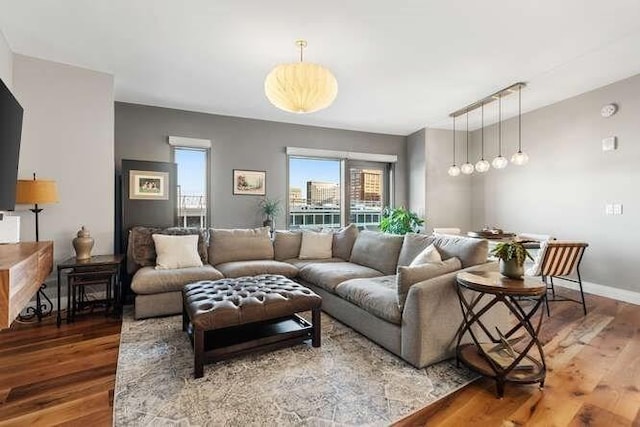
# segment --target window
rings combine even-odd
[[[379,225],[382,208],[389,203],[389,187],[390,167],[387,163],[350,161],[345,159],[321,159],[289,156],[289,195],[288,206],[289,210],[288,227],[292,229],[313,227],[336,228],[346,223],[354,223],[362,228]]]
[[[178,212],[179,225],[185,227],[195,227],[206,228],[208,221],[208,202],[207,198],[208,190],[208,156],[209,150],[201,148],[180,147],[174,146],[173,151],[174,161],[177,165],[178,183],[177,181]]]

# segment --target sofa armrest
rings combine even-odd
[[[462,271],[485,269],[495,269],[495,263],[487,263],[460,270],[417,283],[410,288],[402,315],[402,329],[401,356],[415,366],[421,368],[454,356],[457,339],[457,333],[462,322],[462,314],[456,288],[456,275]],[[512,322],[508,310],[503,304],[497,304],[482,317],[484,324],[492,331],[496,325],[502,330]],[[484,296],[479,307],[481,307],[490,300],[492,296]],[[473,291],[465,290],[464,293]]]

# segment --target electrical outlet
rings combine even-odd
[[[616,136],[612,136],[607,138],[602,139],[602,151],[612,151],[617,149],[617,138]]]
[[[613,215],[614,213],[614,211],[613,204],[606,204],[605,207],[605,215]]]
[[[613,207],[613,214],[616,215],[622,215],[622,204],[614,204]]]

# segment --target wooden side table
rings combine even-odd
[[[539,383],[543,388],[546,372],[546,366],[542,346],[538,338],[543,316],[540,310],[546,297],[546,285],[540,281],[532,278],[521,280],[508,279],[495,271],[468,271],[457,274],[457,289],[463,316],[463,320],[458,337],[456,350],[457,360],[482,375],[496,380],[498,397],[503,397],[505,383]],[[517,318],[517,323],[507,331],[491,331],[483,322],[483,316],[497,304],[503,304]],[[468,334],[473,342],[462,344],[463,337]],[[537,313],[539,319],[533,321]],[[465,288],[473,292],[464,292]]]
[[[107,315],[111,307],[115,313],[121,310],[121,266],[124,255],[97,255],[88,259],[78,260],[74,257],[69,258],[57,264],[57,288],[58,292],[57,311],[57,326],[59,327],[62,321],[60,293],[63,273],[67,280],[67,308],[66,319],[67,323],[75,321],[75,312],[85,305],[83,299],[86,285],[105,285],[105,299],[100,301],[92,301],[91,303],[104,303]]]

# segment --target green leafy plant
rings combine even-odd
[[[273,218],[279,215],[282,209],[281,206],[281,201],[277,199],[270,199],[266,197],[259,202],[260,209],[267,220],[273,220]]]
[[[522,266],[527,258],[533,260],[532,257],[520,241],[510,241],[506,242],[499,242],[491,252],[491,255],[506,262],[515,259],[517,265]]]
[[[385,207],[382,213],[380,224],[380,230],[385,233],[398,234],[403,235],[410,232],[416,232],[420,226],[424,223],[423,219],[419,218],[417,214],[406,209],[404,207],[396,208]]]

